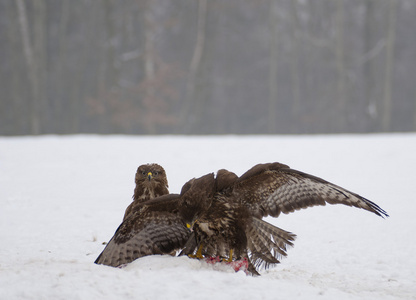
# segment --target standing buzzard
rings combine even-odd
[[[383,217],[389,215],[374,203],[363,197],[317,177],[291,169],[287,166],[279,163],[257,164],[240,177],[226,170],[219,170],[216,177],[213,173],[188,181],[183,187],[180,195],[171,194],[143,202],[133,210],[130,216],[124,220],[106,247],[94,263],[116,266],[128,263],[145,255],[169,253],[174,250],[182,250],[182,254],[198,258],[218,256],[228,261],[243,259],[248,261],[248,271],[258,275],[258,268],[279,263],[279,258],[286,255],[287,246],[292,246],[296,235],[269,224],[261,219],[266,216],[278,217],[281,212],[286,214],[300,209],[318,205],[333,204],[342,204],[364,209]]]
[[[139,166],[136,172],[135,179],[136,186],[134,192],[133,198],[133,202],[126,208],[125,213],[123,220],[125,220],[134,208],[142,202],[157,197],[168,194],[168,183],[166,175],[164,168],[157,164],[153,163]]]

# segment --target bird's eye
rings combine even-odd
[[[156,177],[158,174],[158,172],[156,171],[153,173]]]
[[[144,170],[142,173],[143,176],[146,176],[146,172]]]

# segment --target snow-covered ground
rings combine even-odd
[[[82,135],[74,136],[0,137],[0,299],[338,299],[416,299],[416,221],[414,216],[416,208],[416,134],[380,135],[296,136],[220,136],[198,137],[170,136],[151,137]],[[365,211],[340,205],[310,208],[267,221],[299,235],[294,246],[280,265],[268,270],[262,270],[260,277],[252,277],[219,265],[214,266],[185,257],[153,256],[141,258],[121,270],[93,263],[122,220],[124,210],[131,201],[134,187],[134,175],[138,165],[154,161],[164,166],[167,173],[171,192],[179,192],[183,183],[190,179],[224,167],[240,175],[255,164],[274,161],[285,163],[294,168],[323,178],[360,194],[377,203],[390,214],[390,218],[384,219]]]

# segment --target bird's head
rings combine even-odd
[[[238,176],[234,173],[224,169],[221,169],[217,171],[216,180],[217,187],[216,188],[218,192],[223,192],[226,190],[231,188],[235,183],[238,179]]]
[[[136,186],[135,191],[133,198],[137,199],[149,196],[154,197],[163,195],[168,193],[168,183],[166,175],[164,168],[157,164],[153,163],[154,164],[147,164],[139,166],[136,172],[135,179]]]
[[[215,191],[215,182],[214,175],[215,174],[211,173],[196,179],[193,179],[187,182],[182,188],[180,196],[179,211],[184,221],[188,224],[187,227],[191,228],[200,215],[202,215],[210,206],[212,202]]]
[[[168,184],[165,171],[164,168],[157,164],[152,163],[154,164],[148,164],[139,166],[137,170],[135,178],[135,182],[136,184],[148,182],[149,183],[154,182],[158,182],[162,184],[168,188]]]

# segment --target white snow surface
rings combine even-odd
[[[0,137],[0,299],[338,299],[416,299],[416,236],[415,232],[416,133],[403,134],[286,136],[122,136],[76,135],[72,136]],[[266,218],[273,224],[298,235],[295,245],[278,266],[262,271],[260,277],[251,277],[221,265],[211,265],[188,257],[152,256],[140,258],[122,269],[99,265],[93,263],[121,222],[125,209],[132,200],[135,171],[140,164],[154,162],[161,164],[166,169],[171,193],[178,193],[186,180],[225,168],[240,175],[256,164],[275,161],[287,164],[292,168],[321,177],[370,199],[389,213],[390,217],[384,219],[366,211],[341,205],[310,208],[276,218]]]

